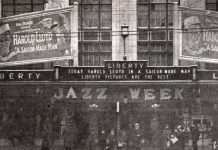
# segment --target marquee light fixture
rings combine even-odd
[[[123,45],[124,51],[123,60],[127,60],[126,51],[126,47],[125,40],[127,36],[128,38],[129,34],[129,26],[124,24],[124,25],[121,26],[121,35],[123,38]]]

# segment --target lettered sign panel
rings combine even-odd
[[[218,63],[218,32],[217,28],[218,24],[218,13],[210,11],[210,12],[206,11],[191,9],[189,8],[179,7],[179,11],[180,20],[181,24],[179,25],[181,30],[177,31],[178,34],[179,32],[180,38],[176,39],[176,40],[180,39],[180,44],[179,48],[180,50],[180,54],[179,58],[182,59],[188,59],[194,61],[213,62]]]
[[[0,19],[0,65],[15,65],[20,64],[35,63],[44,61],[48,61],[68,59],[72,59],[74,51],[77,49],[78,40],[77,36],[78,22],[78,18],[75,14],[75,7],[67,7],[67,8],[55,10],[46,11],[42,11],[20,15],[9,17],[4,18]]]
[[[4,92],[4,95],[9,97],[11,96],[10,92],[14,91],[14,94],[16,91],[16,95],[20,95],[24,94],[35,97],[45,96],[52,97],[57,100],[62,101],[60,100],[65,100],[81,102],[87,101],[98,100],[102,101],[104,100],[117,101],[121,101],[124,97],[132,101],[174,101],[176,102],[186,100],[194,96],[192,92],[193,86],[186,84],[171,83],[167,84],[153,83],[145,83],[140,85],[137,83],[130,85],[126,86],[125,84],[110,84],[112,85],[100,84],[96,85],[95,83],[89,83],[85,85],[78,83],[63,83],[61,84],[38,84],[32,85],[34,84],[14,85],[6,84],[1,86],[1,92]]]

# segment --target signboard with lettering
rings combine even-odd
[[[216,12],[212,12],[212,11],[209,13],[206,11],[181,7],[179,7],[179,13],[181,21],[182,24],[180,25],[181,31],[179,31],[180,37],[182,37],[176,40],[181,39],[179,48],[180,50],[180,54],[179,58],[181,59],[185,59],[208,62],[218,62],[218,31],[216,28],[218,25],[218,13]]]
[[[171,66],[161,67],[147,66],[147,61],[105,61],[105,66],[99,67],[80,67],[66,66],[68,67],[55,66],[54,70],[0,70],[0,82],[7,81],[131,81],[164,80],[196,80],[197,66],[190,66],[175,67]]]
[[[54,81],[54,71],[52,70],[0,70],[0,82],[11,81]]]
[[[147,61],[105,61],[105,66],[103,67],[59,67],[55,68],[58,70],[60,77],[59,75],[59,80],[64,81],[106,81],[119,80],[123,81],[128,80],[182,80],[195,80],[196,66],[188,67],[174,67],[170,66],[164,67],[159,67],[147,66]]]
[[[211,81],[216,80],[218,80],[218,70],[201,70],[197,71],[198,76],[197,74],[197,80],[213,80]]]
[[[0,25],[0,66],[4,66],[22,64],[33,63],[45,61],[51,61],[58,60],[71,59],[77,48],[78,38],[73,38],[77,36],[77,25],[78,23],[76,14],[74,15],[76,7],[69,7],[63,9],[44,11],[42,11],[14,16],[13,16],[0,19],[1,24]]]
[[[18,95],[24,93],[28,95],[33,96],[37,94],[37,96],[49,96],[54,98],[58,100],[67,100],[80,102],[98,100],[102,101],[106,100],[115,101],[122,101],[124,97],[132,101],[173,101],[177,102],[179,101],[186,100],[193,96],[192,90],[193,86],[186,84],[162,84],[158,83],[154,84],[148,84],[140,85],[137,83],[128,86],[119,84],[114,85],[114,84],[107,85],[103,84],[95,84],[91,83],[86,85],[80,84],[71,83],[71,84],[62,83],[60,84],[37,84],[33,85],[29,84],[22,85],[14,85],[6,84],[0,87],[1,92],[5,90],[5,94],[7,91],[10,97],[10,92],[6,90],[12,89],[17,92]]]

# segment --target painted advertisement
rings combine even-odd
[[[68,59],[72,58],[72,42],[76,45],[77,41],[71,41],[71,36],[73,25],[71,20],[72,18],[72,9],[65,11],[61,10],[57,11],[41,12],[22,15],[5,18],[0,20],[0,65],[20,64],[28,63],[32,63],[44,61],[50,61],[64,59]],[[77,23],[77,21],[74,22]]]
[[[181,14],[182,31],[181,29],[182,36],[181,47],[180,58],[185,58],[193,60],[203,61],[210,62],[218,62],[218,28],[217,30],[218,22],[218,14],[214,12],[212,13],[206,11],[192,10],[188,9],[180,12]]]

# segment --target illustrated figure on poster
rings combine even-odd
[[[63,55],[69,55],[70,53],[70,41],[71,37],[70,28],[70,24],[68,18],[63,14],[58,14],[53,17],[46,18],[40,21],[37,25],[38,26],[42,29],[41,31],[49,32],[51,31],[53,35],[53,37],[56,37],[57,41],[56,40],[57,46],[57,48],[60,49],[67,48]],[[67,45],[69,48],[69,49],[66,47]]]
[[[186,56],[197,56],[202,55],[203,52],[207,50],[206,49],[203,44],[203,41],[202,22],[199,16],[195,15],[196,16],[190,16],[184,19],[183,24],[183,29],[184,31],[182,33],[182,54]]]
[[[191,127],[190,132],[191,130],[192,144],[193,150],[198,150],[197,141],[199,140],[200,132],[197,125],[195,124],[194,123]]]
[[[4,25],[0,25],[0,61],[7,61],[13,57],[15,54],[16,56],[16,52],[11,51],[11,37],[9,37],[13,35],[10,32],[10,28],[9,24],[2,24]]]

